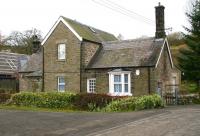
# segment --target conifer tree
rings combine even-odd
[[[185,40],[186,45],[187,43],[187,48],[180,51],[181,54],[180,55],[178,58],[180,68],[181,68],[184,73],[183,78],[187,80],[194,81],[196,82],[199,87],[200,85],[200,2],[199,0],[195,0],[192,4],[192,7],[191,11],[186,13],[186,15],[190,24],[190,26],[189,28],[185,27],[185,30],[189,33],[185,34],[184,33]]]

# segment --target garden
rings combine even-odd
[[[0,107],[1,108],[7,107],[8,109],[12,109],[13,106],[15,110],[16,109],[28,109],[32,110],[39,109],[47,109],[55,111],[61,111],[59,110],[70,111],[75,111],[106,112],[118,112],[135,111],[149,109],[159,108],[163,108],[164,107],[164,103],[162,99],[159,95],[154,94],[150,95],[138,96],[140,97],[126,96],[110,96],[106,94],[76,94],[70,93],[48,92],[40,92],[36,93],[30,92],[19,92],[21,93],[11,94],[1,94],[0,97],[0,102],[2,103]]]

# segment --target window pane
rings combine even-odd
[[[121,75],[114,75],[114,82],[121,82]]]
[[[59,91],[65,91],[65,85],[59,85]]]
[[[89,94],[90,93],[95,92],[96,83],[96,79],[89,79],[88,82],[88,86],[89,84],[88,89]]]
[[[64,77],[59,77],[59,84],[61,84],[65,83],[65,81]]]
[[[127,83],[128,83],[128,74],[124,74],[124,82]]]
[[[124,87],[124,92],[128,92],[128,84],[125,84]]]
[[[59,44],[58,47],[58,59],[65,59],[65,44]]]
[[[122,92],[122,85],[120,84],[114,84],[114,92]]]
[[[58,91],[62,91],[61,92],[65,91],[65,81],[64,77],[58,77]]]

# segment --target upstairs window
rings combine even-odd
[[[64,77],[58,77],[58,92],[65,92],[65,81]]]
[[[64,44],[59,44],[58,47],[58,60],[65,60],[66,58],[66,45]]]
[[[90,93],[94,93],[95,92],[96,84],[96,79],[95,78],[91,78],[87,80],[87,92]]]

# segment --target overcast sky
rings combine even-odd
[[[1,0],[0,13],[0,31],[3,35],[7,35],[13,31],[22,31],[34,28],[36,28],[42,31],[42,36],[44,37],[60,15],[76,20],[80,22],[114,34],[116,36],[120,33],[127,39],[135,38],[143,36],[153,36],[155,32],[155,25],[151,22],[155,20],[155,11],[154,7],[160,3],[165,6],[165,12],[166,28],[171,27],[173,28],[173,32],[179,31],[183,31],[183,26],[187,26],[187,18],[185,17],[185,13],[188,7],[187,5],[192,0],[109,0],[127,9],[128,10],[132,11],[131,17],[120,13],[113,10],[119,10],[119,8],[113,8],[112,10],[104,6],[109,6],[109,4],[105,4],[106,0]],[[144,18],[139,17],[133,14],[133,12],[146,17]],[[152,20],[147,22],[145,18]],[[98,4],[99,1],[102,4]]]

